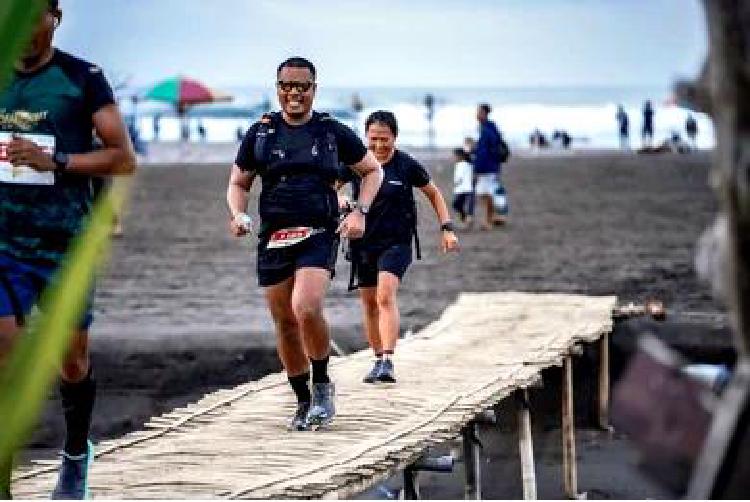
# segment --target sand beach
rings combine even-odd
[[[461,230],[461,254],[446,257],[438,252],[437,225],[426,200],[418,201],[423,260],[413,262],[399,294],[403,333],[414,332],[430,323],[463,291],[575,292],[596,295],[617,295],[621,304],[657,298],[664,302],[668,314],[665,323],[638,319],[617,324],[613,343],[649,329],[691,354],[721,361],[733,357],[725,312],[694,273],[693,259],[699,234],[712,222],[718,204],[708,184],[710,154],[640,156],[606,151],[553,155],[519,151],[503,169],[511,207],[508,225],[493,231]],[[254,240],[229,237],[224,197],[233,147],[217,149],[192,152],[191,163],[183,163],[164,146],[164,157],[143,164],[135,178],[131,200],[123,218],[124,236],[115,241],[109,265],[98,283],[92,341],[93,362],[100,386],[93,428],[94,438],[114,437],[139,427],[150,416],[191,401],[212,390],[233,385],[281,369],[275,354],[271,320],[256,282]],[[576,411],[579,428],[579,486],[593,498],[664,498],[671,494],[636,470],[637,453],[624,436],[595,430],[586,398],[587,371],[593,371],[584,354],[575,373],[580,389]],[[537,441],[539,497],[561,497],[557,408],[549,405],[556,394],[554,369],[549,371],[547,387],[532,397]],[[335,342],[345,353],[365,348],[357,297],[347,291],[348,265],[341,255],[326,307]],[[493,473],[486,496],[496,498],[519,498],[521,491],[512,423],[482,429]],[[63,424],[53,397],[24,457],[50,456],[57,447]],[[449,198],[453,169],[448,150],[413,150]],[[460,472],[431,477],[423,493],[429,497],[462,498]],[[617,377],[625,361],[613,351],[613,378]],[[371,497],[385,497],[382,491],[367,494]]]

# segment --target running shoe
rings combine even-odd
[[[63,451],[61,454],[62,458],[57,483],[52,493],[51,498],[61,500],[81,500],[89,498],[88,481],[88,475],[93,458],[93,446],[91,441],[87,441],[87,452],[76,456],[70,455]]]
[[[307,421],[310,426],[314,428],[318,428],[328,425],[332,420],[335,414],[335,406],[334,404],[335,390],[333,383],[314,383],[312,390],[312,404],[307,417]]]
[[[377,375],[377,381],[385,383],[395,383],[396,381],[394,370],[394,365],[392,360],[388,359],[384,359],[380,366],[380,370]]]
[[[309,429],[309,425],[307,421],[307,417],[310,407],[310,402],[299,402],[296,409],[295,413],[291,421],[289,426],[289,430],[300,431],[304,431]]]
[[[380,371],[380,367],[383,359],[378,358],[375,362],[372,369],[370,371],[364,378],[363,381],[365,383],[373,383],[377,381],[377,377]]]

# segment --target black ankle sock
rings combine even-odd
[[[329,358],[327,355],[324,359],[320,360],[311,359],[312,371],[312,383],[331,383],[327,373],[327,369]]]
[[[96,391],[96,384],[90,368],[88,373],[82,381],[74,383],[62,381],[60,387],[60,393],[62,397],[62,403],[66,426],[66,437],[63,451],[70,455],[79,455],[87,453],[87,443]]]
[[[311,401],[311,394],[309,384],[310,373],[308,372],[303,374],[290,377],[288,379],[293,390],[297,398],[297,401],[301,403],[303,402],[308,403]]]

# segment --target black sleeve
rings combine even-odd
[[[348,166],[340,162],[338,170],[338,180],[345,184],[352,182],[360,178],[349,166]]]
[[[431,176],[421,164],[411,157],[405,155],[406,170],[408,178],[408,182],[414,187],[420,188],[426,186],[431,180]]]
[[[93,115],[102,108],[108,105],[115,104],[115,100],[113,91],[102,71],[98,66],[91,65],[87,69],[85,75],[85,94],[84,96],[86,109],[89,114]]]
[[[363,160],[367,152],[367,149],[362,141],[351,128],[337,121],[333,129],[337,142],[339,160],[348,166],[355,164]]]
[[[254,156],[255,140],[258,127],[258,123],[254,123],[247,131],[241,143],[234,163],[244,171],[255,171],[257,166],[256,167]]]

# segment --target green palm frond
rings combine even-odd
[[[44,0],[1,0],[0,5],[0,45],[3,49],[0,53],[0,89],[4,87],[13,65],[17,58],[24,48],[35,23],[39,15],[48,3]]]

